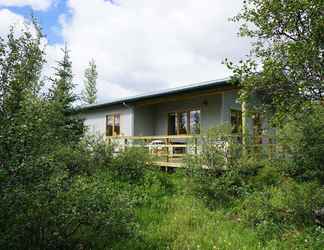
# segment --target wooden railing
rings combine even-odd
[[[117,136],[105,137],[108,143],[114,144],[114,149],[116,154],[123,151],[128,147],[143,147],[147,149],[150,154],[154,156],[156,165],[167,167],[179,167],[183,166],[183,159],[186,154],[191,154],[196,155],[202,152],[204,144],[212,145],[224,149],[224,153],[226,150],[226,145],[225,141],[212,139],[212,141],[204,140],[205,137],[198,138],[191,135],[173,135],[171,136]],[[254,155],[261,155],[265,154],[267,158],[272,158],[277,150],[279,145],[268,143],[264,144],[255,144],[247,145],[246,149],[250,151],[253,150],[256,154]],[[236,137],[235,135],[229,135]]]
[[[188,153],[197,154],[199,150],[199,146],[197,142],[197,138],[190,135],[174,135],[170,136],[119,136],[105,137],[109,144],[110,143],[114,144],[115,152],[117,153],[124,150],[128,147],[143,147],[147,149],[149,153],[155,157],[157,165],[169,167],[181,167],[183,160],[184,156]]]

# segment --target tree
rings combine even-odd
[[[6,169],[7,174],[12,174],[16,172],[14,165],[17,167],[22,163],[25,156],[24,152],[28,152],[29,147],[26,145],[30,138],[23,136],[29,134],[28,128],[25,124],[31,120],[23,121],[23,116],[26,116],[25,108],[39,101],[39,92],[41,85],[40,76],[42,67],[45,61],[44,48],[41,47],[41,42],[42,34],[34,19],[32,25],[26,25],[25,29],[21,30],[21,35],[16,36],[14,28],[12,27],[5,42],[0,36],[0,169]],[[37,34],[32,35],[32,29]],[[12,164],[12,159],[16,164]],[[38,116],[34,114],[33,118]]]
[[[11,116],[21,108],[21,103],[27,96],[32,95],[36,96],[38,93],[41,85],[40,80],[41,70],[45,61],[44,56],[44,51],[40,46],[42,35],[41,31],[35,22],[30,26],[26,25],[25,29],[21,30],[22,34],[16,38],[14,28],[12,27],[8,35],[6,43],[0,36],[0,118],[4,116],[9,117]],[[31,30],[35,30],[37,35],[32,35]]]
[[[71,65],[67,49],[64,50],[64,57],[57,67],[50,95],[45,89],[46,96],[40,94],[41,85],[40,76],[45,57],[40,34],[33,36],[34,32],[30,30],[24,30],[21,35],[17,35],[12,28],[7,40],[0,38],[0,205],[0,249],[107,249],[114,240],[118,241],[132,233],[133,217],[131,198],[126,194],[122,194],[109,176],[107,166],[112,158],[112,152],[105,142],[97,143],[90,140],[81,141],[83,124],[73,112],[75,96],[73,90]],[[100,168],[105,176],[99,173]]]
[[[247,99],[254,95],[258,96],[263,104],[262,109],[272,110],[279,121],[288,116],[292,116],[298,112],[307,111],[310,103],[317,102],[324,98],[324,7],[323,0],[290,0],[286,1],[280,0],[246,0],[241,11],[233,20],[241,23],[239,36],[252,38],[254,41],[250,56],[247,60],[243,61],[236,65],[226,59],[227,66],[233,70],[234,77],[240,79],[243,92],[242,98]]]
[[[58,66],[54,69],[56,70],[55,74],[54,79],[51,79],[53,85],[51,91],[51,99],[56,102],[62,105],[62,108],[67,112],[71,110],[73,103],[77,100],[77,96],[73,92],[74,86],[73,82],[72,67],[72,63],[70,59],[69,52],[66,43],[64,49],[62,49],[63,57],[61,61],[58,61]]]
[[[84,131],[83,120],[75,115],[75,102],[78,98],[74,92],[74,88],[72,70],[72,63],[70,59],[69,52],[66,44],[63,50],[63,57],[61,61],[58,61],[58,66],[54,69],[56,70],[55,74],[53,78],[51,78],[52,83],[52,87],[50,90],[50,94],[49,98],[53,105],[51,107],[53,114],[54,112],[52,123],[54,129],[59,130],[55,132],[61,139],[67,143],[73,144],[78,142],[83,135]]]
[[[85,90],[83,94],[83,99],[86,103],[91,104],[96,102],[97,96],[96,97],[97,93],[96,82],[98,76],[97,67],[94,60],[92,59],[89,63],[89,65],[87,69],[86,68],[84,76],[85,78]]]

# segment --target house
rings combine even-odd
[[[238,100],[238,87],[230,82],[229,79],[222,79],[212,81],[202,82],[181,87],[139,95],[127,98],[118,99],[108,102],[99,103],[83,106],[81,110],[86,125],[91,133],[99,134],[104,136],[109,140],[122,140],[125,145],[137,140],[142,140],[149,145],[151,150],[165,148],[167,149],[167,162],[171,162],[169,158],[176,158],[186,152],[186,145],[185,141],[193,135],[223,123],[231,124],[233,133],[240,133],[242,130],[242,106],[244,112],[244,105],[241,105]],[[243,125],[253,134],[255,138],[262,133],[262,129],[267,124],[259,116],[255,116],[254,119],[245,117],[243,111]]]

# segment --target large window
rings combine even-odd
[[[192,134],[199,134],[200,132],[200,121],[201,119],[200,114],[200,110],[192,110],[188,111],[174,112],[168,114],[168,134],[171,135]]]
[[[253,140],[254,144],[262,144],[262,126],[261,117],[260,113],[256,113],[252,115],[253,125]]]
[[[199,134],[200,132],[200,122],[201,118],[200,114],[200,110],[192,110],[194,111],[190,111],[190,133],[193,134]]]
[[[188,128],[188,113],[186,112],[179,112],[178,115],[179,129],[178,134],[187,134],[189,133]]]
[[[237,138],[239,142],[242,142],[242,112],[238,110],[231,110],[231,126],[232,134],[233,134],[237,135]]]
[[[107,115],[106,118],[106,136],[116,136],[120,135],[120,115],[118,114],[114,114],[110,115]]]
[[[177,123],[177,114],[173,112],[174,113],[169,113],[168,116],[168,135],[176,135],[178,130]]]

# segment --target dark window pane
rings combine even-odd
[[[168,116],[168,135],[175,135],[177,134],[177,130],[176,123],[177,125],[176,118],[176,113],[169,113]]]
[[[238,136],[238,141],[241,142],[242,140],[242,112],[238,110],[231,110],[231,123],[232,133]]]
[[[179,134],[187,134],[188,132],[188,113],[186,112],[180,112],[179,114],[178,112],[179,120]]]
[[[120,135],[120,115],[118,114],[114,116],[114,135]]]
[[[106,136],[112,136],[113,134],[113,116],[109,115],[107,115],[106,118]]]
[[[190,130],[191,134],[199,134],[200,132],[200,122],[201,118],[200,114],[200,110],[196,110],[194,111],[190,111]]]
[[[252,118],[253,118],[253,135],[254,143],[257,144],[262,144],[262,126],[261,117],[259,113],[255,113],[257,114],[254,114]]]

